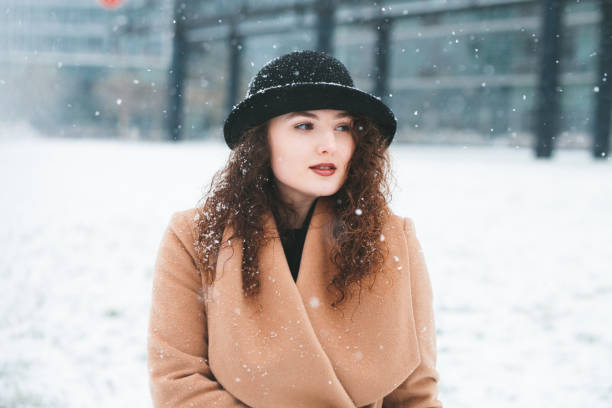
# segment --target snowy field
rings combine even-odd
[[[587,151],[559,150],[551,161],[534,161],[531,149],[502,147],[439,147],[394,144],[391,148],[397,184],[391,205],[397,214],[413,218],[433,284],[439,354],[440,397],[446,408],[567,407],[611,408],[612,402],[612,162],[594,162]],[[229,151],[223,144],[199,143],[162,144],[113,141],[46,140],[25,134],[0,136],[0,247],[0,407],[96,408],[100,407],[150,407],[146,361],[146,334],[153,264],[162,233],[173,212],[194,206],[214,171],[224,163]]]

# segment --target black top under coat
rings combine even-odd
[[[294,280],[297,281],[297,278],[305,239],[307,232],[317,199],[315,199],[311,207],[301,228],[280,230],[279,233],[286,258]]]

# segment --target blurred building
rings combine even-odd
[[[0,48],[3,52],[0,56],[0,62],[15,64],[60,64],[64,66],[99,67],[164,68],[168,61],[170,32],[169,9],[161,7],[161,2],[149,0],[129,0],[116,10],[105,8],[99,0],[79,1],[55,0],[0,0]],[[166,25],[166,31],[148,31],[146,35],[125,35],[129,26],[140,22],[158,27]]]
[[[507,138],[522,144],[530,143],[536,115],[535,106],[541,48],[541,3],[531,1],[484,1],[476,2],[449,0],[445,2],[400,1],[358,1],[336,2],[332,52],[343,61],[354,75],[357,86],[375,93],[375,50],[380,28],[376,23],[352,24],[353,20],[369,16],[400,16],[391,25],[389,42],[390,58],[388,94],[380,95],[392,106],[400,125],[398,140],[438,141],[452,143]],[[567,2],[563,15],[563,41],[561,55],[561,85],[558,91],[562,107],[560,144],[587,146],[590,137],[599,47],[598,26],[600,20],[599,1]],[[273,16],[259,16],[239,23],[246,34],[241,43],[241,70],[240,87],[243,96],[250,79],[263,64],[272,58],[294,49],[317,47],[316,16],[312,11],[297,9]],[[193,32],[191,40],[204,50],[200,62],[191,68],[189,93],[202,86],[219,97],[227,94],[227,73],[231,72],[227,25],[220,24]],[[209,1],[203,12],[219,15],[239,14],[241,9],[292,3],[271,1],[226,2],[224,7]],[[214,108],[216,124],[228,110],[224,99],[206,100]],[[197,120],[192,109],[200,109],[200,103],[186,106],[187,121]],[[295,31],[266,34],[267,28],[293,26]]]
[[[56,124],[67,132],[79,117],[78,128],[119,125],[119,130],[132,127],[140,137],[160,137],[158,132],[168,107],[167,72],[171,67],[173,21],[190,27],[185,32],[184,84],[181,90],[184,138],[221,137],[220,126],[236,96],[230,96],[228,84],[232,77],[232,50],[239,49],[238,99],[242,98],[252,76],[270,59],[296,49],[315,49],[318,45],[317,17],[310,0],[178,1],[174,11],[170,2],[126,0],[125,5],[114,11],[104,10],[95,0],[79,5],[67,0],[0,0],[0,59],[4,70],[29,71],[39,98],[59,98]],[[357,23],[367,17],[377,18],[394,17],[388,32],[389,65],[385,101],[390,104],[399,120],[398,140],[455,143],[501,140],[509,143],[528,144],[533,133],[541,33],[540,2],[487,0],[479,1],[449,0],[441,2],[335,0],[331,44],[332,53],[344,62],[352,73],[358,87],[376,93],[376,50],[381,20]],[[598,0],[567,1],[563,16],[560,97],[562,109],[560,145],[585,146],[589,145],[596,79],[600,14]],[[245,11],[278,7],[277,14],[250,14]],[[37,121],[45,114],[38,112],[29,118]],[[60,72],[70,72],[60,80]]]
[[[100,0],[79,1],[59,0],[0,0],[0,115],[1,120],[25,120],[43,128],[47,133],[77,136],[100,135],[102,129],[111,138],[127,128],[133,130],[158,128],[162,125],[153,119],[161,104],[157,95],[157,86],[162,85],[171,52],[172,23],[171,16],[172,8],[156,0],[129,0],[115,8],[105,8]],[[129,32],[130,27],[156,27],[142,32]]]

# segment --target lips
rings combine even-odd
[[[317,174],[321,176],[330,176],[334,174],[336,170],[335,164],[331,163],[320,163],[313,166],[310,166],[311,171],[312,170]]]
[[[336,168],[336,166],[332,163],[320,163],[309,167],[312,169],[331,170],[335,170]]]

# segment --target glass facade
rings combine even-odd
[[[469,2],[447,1],[448,6],[466,4],[451,12],[431,12],[437,5],[428,6],[423,2],[385,2],[386,7],[373,7],[371,2],[355,2],[339,3],[336,12],[337,25],[333,36],[333,52],[350,70],[358,87],[374,93],[375,48],[378,36],[376,22],[352,24],[352,19],[378,15],[400,17],[393,20],[389,45],[390,62],[388,95],[381,95],[391,106],[399,121],[398,140],[459,142],[508,138],[520,143],[530,139],[537,116],[535,112],[541,53],[541,3],[522,1],[488,7],[486,1],[478,3],[486,7],[467,7]],[[560,129],[568,144],[589,140],[594,99],[593,87],[597,62],[599,10],[597,1],[568,2],[563,15],[562,47],[559,62],[561,70],[559,94],[562,110]],[[300,29],[296,19],[294,31],[308,35],[308,41],[299,41],[299,34],[253,35],[245,42],[242,57],[242,74],[251,77],[264,62],[289,50],[317,46],[317,31]],[[224,4],[214,3],[215,12],[221,15],[238,11],[237,4],[231,2]],[[264,17],[256,17],[252,20],[244,19],[240,26],[248,33],[254,23],[261,23]],[[243,2],[253,8],[290,3],[269,1],[265,3]],[[300,16],[312,27],[316,16],[310,9]],[[279,19],[295,16],[297,12],[290,10],[278,17],[277,26],[285,26]],[[227,114],[225,104],[219,104],[217,118],[222,119]],[[240,83],[242,96],[248,84],[243,75]],[[223,61],[229,72],[227,57]]]
[[[128,1],[121,7],[111,10],[104,8],[99,1],[78,2],[54,0],[36,1],[0,0],[0,58],[6,63],[22,63],[24,54],[30,55],[28,63],[48,63],[48,59],[61,59],[63,65],[82,66],[86,65],[99,66],[102,59],[110,66],[139,67],[146,64],[150,67],[163,67],[167,65],[170,53],[170,43],[168,39],[171,30],[169,9],[161,3],[142,0]],[[137,27],[144,33],[130,33],[129,29]]]
[[[356,24],[357,18],[393,16],[389,39],[388,94],[381,96],[390,104],[399,121],[398,140],[425,141],[461,141],[465,135],[482,139],[505,138],[521,139],[532,133],[536,119],[535,107],[542,50],[541,33],[541,2],[523,1],[473,2],[448,0],[443,11],[438,2],[406,1],[387,1],[383,7],[364,1],[336,2],[336,23],[332,38],[333,53],[348,66],[358,87],[374,93],[375,49],[379,33],[376,20]],[[34,65],[54,68],[39,78],[54,81],[46,96],[52,101],[55,90],[61,105],[72,103],[62,84],[70,81],[80,83],[74,89],[83,106],[89,106],[98,116],[87,110],[78,123],[116,123],[139,126],[146,122],[143,106],[155,107],[145,128],[165,132],[162,124],[167,102],[167,73],[171,66],[173,18],[172,3],[159,0],[133,0],[112,11],[104,9],[97,1],[73,2],[66,0],[25,1],[0,0],[0,59],[4,64],[0,72],[17,71],[21,65],[27,72]],[[244,96],[250,80],[265,62],[292,50],[317,48],[316,13],[312,7],[290,8],[312,2],[304,0],[186,1],[177,2],[184,22],[207,19],[208,23],[186,32],[187,50],[184,89],[184,133],[187,138],[221,137],[219,130],[228,111],[230,71],[229,25],[221,18],[238,17],[239,55],[238,100]],[[599,1],[567,2],[563,15],[562,48],[559,60],[561,74],[559,92],[562,107],[561,132],[578,140],[588,140],[592,122],[600,24]],[[257,9],[285,6],[286,11],[273,15],[240,16],[240,8]],[[79,89],[106,90],[85,101],[86,95]],[[133,105],[117,107],[118,99],[133,101]],[[74,121],[74,110],[59,117]]]

